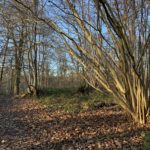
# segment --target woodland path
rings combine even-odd
[[[102,150],[106,149],[108,150],[127,149],[131,149],[135,147],[142,149],[143,137],[143,131],[150,130],[150,125],[144,126],[137,125],[127,119],[127,118],[123,112],[119,110],[115,110],[114,108],[101,108],[101,109],[74,114],[65,113],[57,111],[58,112],[52,112],[45,106],[36,101],[32,100],[24,99],[13,99],[1,97],[0,100],[0,150],[64,150]]]

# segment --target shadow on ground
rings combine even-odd
[[[150,126],[140,126],[128,120],[126,116],[123,112],[115,110],[111,108],[101,108],[100,110],[90,111],[85,112],[76,114],[71,114],[60,112],[50,112],[48,109],[37,102],[29,100],[23,99],[19,100],[12,100],[8,99],[2,100],[1,98],[0,115],[0,150],[28,150],[32,149],[39,150],[47,150],[52,149],[56,150],[89,149],[93,150],[94,149],[132,149],[133,147],[137,147],[142,149],[143,133],[145,131],[150,130]]]

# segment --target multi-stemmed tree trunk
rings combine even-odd
[[[150,34],[149,23],[148,4],[144,0],[136,1],[126,1],[120,2],[119,0],[115,1],[111,1],[97,0],[94,1],[95,6],[94,7],[97,12],[97,16],[94,18],[91,13],[87,15],[85,11],[81,12],[77,11],[75,6],[77,5],[79,8],[79,3],[74,4],[69,0],[67,0],[68,9],[70,10],[70,14],[73,16],[72,19],[79,31],[81,36],[86,39],[89,46],[85,47],[77,43],[79,42],[74,38],[76,35],[69,35],[65,32],[61,31],[64,29],[60,29],[53,23],[48,23],[64,37],[64,41],[66,38],[70,39],[70,43],[66,42],[66,46],[70,49],[70,54],[76,58],[86,69],[87,75],[91,76],[109,92],[113,95],[116,102],[118,104],[131,115],[133,119],[137,122],[141,123],[145,123],[149,114],[150,84]],[[79,54],[78,56],[77,50],[83,53],[86,58],[86,62]],[[90,22],[84,19],[90,15],[92,21]],[[72,25],[73,31],[75,27]],[[92,28],[88,28],[89,25]],[[101,38],[97,38],[98,35]],[[90,79],[89,83],[92,81]],[[83,10],[83,7],[80,8]],[[90,9],[94,9],[93,7]]]
[[[69,53],[85,67],[86,76],[91,76],[87,79],[90,84],[94,84],[90,81],[95,80],[97,84],[101,85],[110,93],[114,96],[114,100],[125,110],[129,113],[136,122],[145,123],[149,114],[150,88],[150,36],[149,7],[147,1],[143,0],[135,1],[137,0],[122,0],[124,1],[116,0],[92,0],[94,1],[84,0],[81,5],[80,0],[74,1],[68,0],[64,1],[64,5],[57,5],[54,0],[49,0],[49,2],[62,12],[58,19],[62,18],[62,23],[65,28],[67,25],[71,32],[68,33],[65,29],[50,18],[44,18],[34,15],[37,19],[44,22],[52,29],[56,31],[64,41]],[[33,14],[34,14],[31,8],[18,0],[14,0],[20,5]],[[79,41],[78,35],[86,41],[86,45]],[[79,56],[82,51],[83,57]],[[84,8],[88,6],[88,10]],[[94,88],[100,88],[98,86]]]

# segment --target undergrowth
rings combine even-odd
[[[51,111],[55,111],[59,110],[67,112],[71,112],[75,113],[88,110],[91,109],[96,109],[96,108],[108,105],[112,105],[112,97],[109,95],[95,91],[93,91],[88,94],[85,93],[83,94],[79,92],[75,89],[73,88],[71,89],[65,88],[61,89],[45,89],[41,91],[40,90],[40,95],[38,96],[38,100],[43,103],[47,105],[50,109]]]
[[[146,132],[145,134],[144,143],[144,150],[150,150],[150,132]]]

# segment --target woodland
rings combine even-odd
[[[150,0],[0,0],[0,150],[106,150],[150,150]]]

